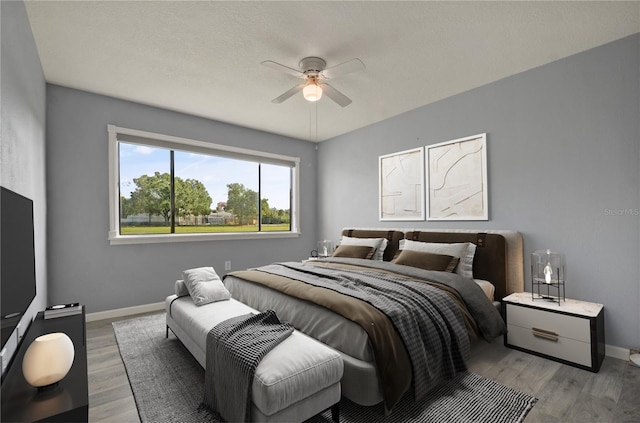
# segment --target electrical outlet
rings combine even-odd
[[[231,261],[225,261],[225,270],[231,270]]]

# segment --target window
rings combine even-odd
[[[298,236],[297,210],[299,158],[278,155],[123,128],[109,125],[110,177],[110,240],[112,244],[184,241],[200,240]]]

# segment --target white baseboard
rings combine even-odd
[[[624,348],[605,344],[605,354],[606,356],[623,360],[628,361],[629,359],[630,350],[628,348]]]
[[[86,321],[89,322],[100,320],[117,318],[144,313],[164,310],[165,306],[164,302],[155,303],[142,305],[129,307],[86,314]]]

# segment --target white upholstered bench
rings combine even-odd
[[[343,362],[339,353],[319,342],[295,330],[292,335],[287,338],[266,355],[257,367],[251,391],[251,419],[255,422],[301,422],[331,407],[333,420],[337,422],[339,418],[339,403],[341,395],[340,380],[343,374]],[[192,354],[204,369],[206,365],[206,337],[212,327],[229,318],[257,311],[233,299],[197,306],[193,302],[189,296],[183,297],[172,295],[166,298],[166,308],[167,338],[170,329]]]

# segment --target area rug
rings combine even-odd
[[[185,423],[211,421],[197,409],[203,398],[204,370],[172,333],[165,339],[165,314],[157,314],[113,323],[118,346],[126,369],[141,421],[145,423]],[[407,397],[385,418],[382,406],[362,407],[344,398],[340,405],[340,421],[346,423],[368,423],[381,421],[393,423],[468,422],[521,422],[536,403],[536,398],[467,371],[431,392],[428,398],[416,404]],[[332,421],[330,411],[311,418],[308,423],[328,423]]]

